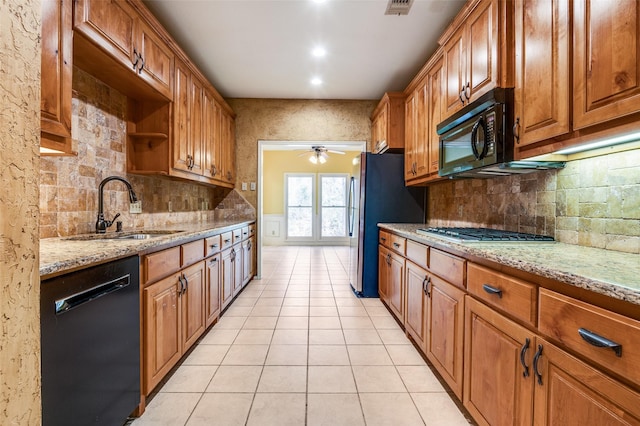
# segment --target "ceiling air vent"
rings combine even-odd
[[[409,12],[414,0],[389,0],[385,14],[386,15],[408,15]]]

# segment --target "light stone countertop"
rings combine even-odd
[[[154,227],[153,231],[173,230],[182,232],[174,233],[143,240],[123,239],[107,239],[101,238],[95,239],[79,240],[73,239],[84,235],[56,238],[40,239],[40,276],[42,280],[67,272],[84,268],[140,253],[153,251],[157,248],[165,248],[184,242],[222,233],[255,222],[254,220],[235,220],[233,221],[218,221],[214,223],[180,224],[169,227]],[[127,230],[123,234],[139,233],[145,233],[144,229]],[[106,235],[116,235],[116,232],[110,232]],[[86,234],[87,238],[93,234]]]
[[[485,259],[510,267],[543,277],[551,279],[617,299],[640,305],[640,255],[555,242],[545,243],[514,243],[486,242],[459,243],[434,236],[428,236],[415,232],[420,228],[427,228],[426,224],[378,224],[380,228],[388,230],[415,241],[451,249],[455,251]]]

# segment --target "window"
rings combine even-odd
[[[314,220],[314,198],[315,176],[311,174],[307,175],[296,175],[286,174],[287,226],[287,237],[300,238],[313,238]]]
[[[332,175],[320,174],[321,212],[321,238],[326,238],[345,237],[347,232],[346,225],[347,215],[346,207],[347,193],[347,185],[348,175]]]

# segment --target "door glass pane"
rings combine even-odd
[[[346,177],[323,177],[321,178],[322,186],[321,190],[322,196],[322,206],[346,206],[346,193],[345,189],[346,181]]]
[[[312,177],[288,177],[288,206],[312,206],[312,199],[313,190],[312,185],[313,181]]]
[[[342,176],[321,176],[321,237],[346,237],[346,201],[347,193],[346,189],[347,181],[347,175]]]
[[[346,234],[346,226],[345,207],[324,207],[322,210],[322,237],[344,237]]]
[[[313,237],[312,224],[312,208],[308,207],[289,207],[288,212],[288,221],[287,219],[288,227],[287,232],[289,237]]]

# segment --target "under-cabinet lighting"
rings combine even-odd
[[[564,155],[572,154],[596,149],[608,147],[621,144],[640,140],[640,132],[630,134],[603,140],[596,141],[582,145],[560,150],[555,152],[555,154]]]

